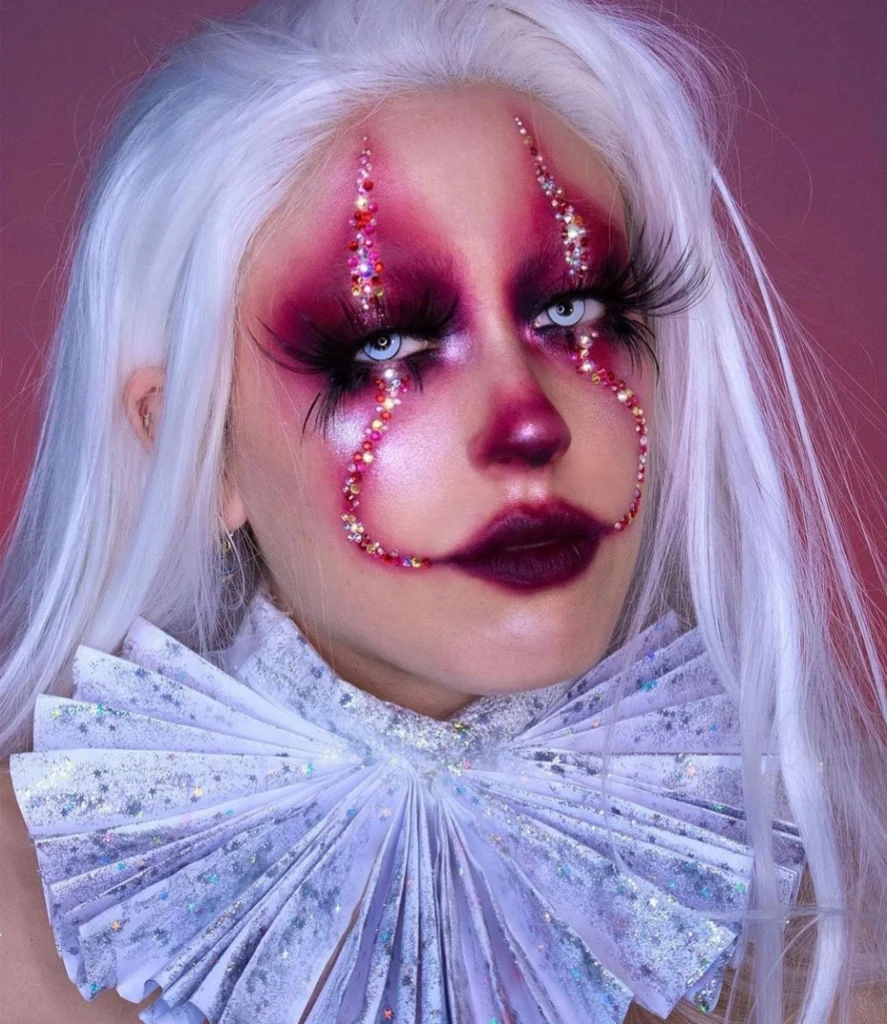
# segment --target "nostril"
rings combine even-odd
[[[566,422],[545,395],[535,400],[511,403],[497,412],[488,424],[479,445],[479,459],[486,463],[522,464],[536,468],[541,467],[561,457],[570,445],[571,435]]]
[[[560,451],[562,446],[549,439],[543,439],[539,438],[532,442],[522,442],[518,445],[510,445],[491,461],[502,463],[524,463],[529,466],[540,467],[554,460]]]
[[[554,460],[561,450],[561,445],[552,443],[539,445],[534,449],[528,450],[526,457],[526,462],[535,467],[542,466]]]

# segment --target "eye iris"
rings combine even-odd
[[[549,309],[549,316],[554,323],[560,326],[571,326],[579,322],[584,313],[585,305],[584,300],[574,299],[563,299],[553,304]]]
[[[379,337],[366,344],[362,351],[372,359],[380,361],[389,359],[396,355],[401,346],[400,336],[396,334],[392,334]]]

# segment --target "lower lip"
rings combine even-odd
[[[525,592],[564,585],[581,575],[591,564],[599,544],[599,538],[575,537],[535,547],[509,551],[501,550],[468,560],[450,560],[449,564],[465,572],[513,590]]]

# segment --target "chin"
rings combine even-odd
[[[486,650],[478,643],[465,648],[466,660],[461,664],[462,659],[445,661],[440,676],[442,682],[451,686],[456,685],[460,691],[477,696],[496,693],[525,691],[550,686],[585,672],[600,660],[606,647],[606,638],[598,645],[590,646],[586,636],[583,642],[576,640],[569,643],[553,644],[547,639],[529,645],[524,644],[503,649],[499,643]]]
[[[565,605],[562,601],[550,602],[544,610],[538,607],[534,610],[524,607],[515,614],[480,631],[476,628],[468,632],[472,642],[463,646],[465,672],[475,677],[477,692],[515,691],[550,686],[587,671],[602,658],[609,642],[617,614],[611,617],[600,601],[578,601],[574,598]],[[466,635],[460,631],[454,631],[455,635]]]

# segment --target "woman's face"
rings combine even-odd
[[[443,718],[480,693],[543,687],[585,670],[603,655],[624,601],[637,556],[645,505],[621,532],[611,528],[632,507],[639,469],[639,417],[608,387],[579,372],[570,355],[580,335],[592,338],[591,360],[631,388],[647,422],[651,413],[651,364],[636,365],[597,301],[562,298],[583,285],[570,278],[557,208],[537,178],[535,157],[514,119],[519,116],[562,195],[584,219],[587,274],[594,278],[608,256],[621,266],[627,257],[624,211],[617,184],[596,153],[548,109],[520,93],[481,85],[398,97],[339,135],[258,237],[245,266],[237,347],[227,508],[229,530],[249,520],[272,575],[272,593],[339,675],[380,696]],[[366,282],[381,304],[365,310],[351,288],[357,266],[355,211],[375,220],[363,238],[375,280]],[[458,562],[450,558],[514,511],[517,532],[500,538],[500,549]],[[343,512],[380,546],[375,554],[348,537]],[[357,208],[359,159],[366,146],[370,181]],[[386,408],[392,376],[408,384]],[[566,528],[556,514],[567,504],[576,516]],[[404,555],[431,562],[420,568],[402,566]],[[520,533],[529,522],[541,532]]]

